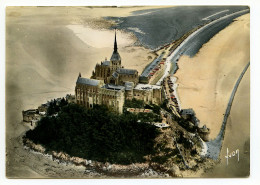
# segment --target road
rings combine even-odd
[[[215,20],[207,24],[196,31],[194,32],[183,41],[175,50],[170,56],[166,58],[166,69],[164,74],[160,80],[155,84],[160,86],[164,78],[168,76],[170,72],[171,65],[177,64],[179,59],[181,55],[185,54],[186,55],[193,56],[195,51],[203,44],[207,42],[210,38],[223,29],[232,22],[232,20],[244,14],[249,13],[249,9],[239,11],[225,16]],[[175,71],[177,70],[173,70],[173,74]]]
[[[216,20],[202,27],[196,31],[192,33],[189,37],[187,37],[166,60],[166,69],[164,74],[160,80],[155,84],[157,85],[161,85],[164,79],[169,75],[170,75],[170,69],[171,65],[176,64],[177,64],[178,60],[179,60],[180,56],[184,54],[189,55],[196,46],[197,40],[201,41],[205,41],[205,36],[207,39],[207,35],[216,34],[218,29],[218,31],[224,28],[229,21],[234,19],[239,16],[249,12],[249,10],[243,10],[238,12],[227,15]],[[232,104],[236,91],[241,80],[243,76],[250,64],[249,62],[244,69],[236,83],[236,84],[233,90],[228,104],[222,125],[221,129],[218,135],[214,140],[207,142],[206,143],[202,141],[203,151],[202,155],[207,156],[214,159],[218,159],[221,149],[225,131],[227,119],[229,115]],[[178,104],[180,106],[179,101]]]
[[[228,117],[230,113],[231,108],[235,94],[242,79],[248,68],[250,64],[250,61],[245,67],[239,77],[234,87],[229,100],[224,117],[222,125],[220,131],[218,135],[215,139],[208,142],[206,142],[207,148],[207,152],[206,156],[207,156],[213,159],[218,159],[221,149],[223,140],[225,133],[226,125]]]
[[[142,45],[149,48],[153,50],[174,40],[177,40],[192,29],[209,22],[224,16],[224,15],[229,14],[243,10],[248,9],[248,6],[175,6],[171,7],[158,9],[143,10],[134,12],[131,16],[125,17],[108,17],[108,19],[111,19],[117,22],[117,28],[121,30],[125,30],[128,32],[132,32],[138,39]]]
[[[168,108],[172,110],[172,111],[176,116],[180,117],[179,112],[180,109],[179,104],[179,99],[176,91],[177,85],[175,82],[176,80],[176,78],[169,76],[163,81],[163,85],[166,98],[168,101]]]

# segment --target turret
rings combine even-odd
[[[80,71],[77,79],[81,78],[81,74]]]
[[[207,125],[203,125],[203,127],[198,129],[198,132],[202,140],[206,141],[210,141],[209,140],[210,129],[205,126]]]

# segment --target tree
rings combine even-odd
[[[138,122],[138,115],[130,113],[126,114],[117,114],[109,111],[106,106],[96,105],[92,109],[88,109],[76,104],[69,104],[62,107],[60,113],[55,117],[46,117],[40,120],[38,126],[33,130],[28,131],[25,137],[30,139],[36,143],[42,144],[49,150],[62,151],[71,155],[99,161],[124,164],[129,164],[135,162],[144,162],[144,156],[154,153],[154,140],[160,132],[158,130],[154,125],[147,124],[145,120]]]

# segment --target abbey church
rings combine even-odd
[[[116,35],[115,34],[114,49],[113,53],[110,59],[110,61],[106,60],[96,65],[95,70],[92,74],[92,79],[104,80],[104,83],[111,83],[117,85],[124,85],[124,84],[126,81],[131,82],[133,82],[135,86],[138,82],[138,74],[137,70],[131,69],[124,69],[121,65],[121,58],[118,52],[116,37]]]
[[[76,82],[75,93],[76,99],[76,103],[84,106],[88,108],[92,108],[94,104],[101,104],[105,105],[109,107],[113,110],[117,112],[122,113],[125,99],[131,99],[135,98],[141,100],[142,100],[146,103],[160,104],[162,101],[162,93],[161,86],[142,84],[138,83],[139,81],[138,71],[134,69],[125,69],[121,64],[121,57],[118,51],[117,45],[116,34],[115,32],[114,49],[110,61],[106,59],[99,64],[96,64],[95,68],[90,79],[88,78],[83,78],[80,73]]]

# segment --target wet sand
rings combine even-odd
[[[6,177],[11,178],[84,178],[93,177],[89,174],[84,174],[84,169],[71,165],[61,165],[54,161],[39,154],[29,152],[22,147],[21,136],[28,128],[21,123],[22,117],[22,111],[31,108],[35,108],[40,104],[45,102],[51,99],[64,96],[68,93],[74,93],[75,82],[79,72],[85,77],[89,77],[96,63],[104,59],[105,57],[110,58],[113,50],[113,38],[110,37],[114,32],[106,29],[105,33],[109,38],[104,37],[107,43],[112,42],[111,45],[103,43],[105,47],[99,47],[88,38],[86,39],[80,38],[78,34],[85,35],[86,28],[90,33],[94,33],[93,29],[102,28],[107,28],[113,24],[113,22],[105,21],[101,17],[102,15],[109,16],[129,16],[131,11],[145,9],[145,7],[122,8],[118,9],[110,8],[105,12],[103,7],[97,10],[91,8],[79,7],[70,8],[65,6],[59,9],[53,7],[47,8],[23,7],[7,8],[6,29],[6,114]],[[139,73],[146,64],[150,62],[147,57],[152,55],[149,50],[134,45],[136,40],[133,36],[122,32],[118,34],[119,51],[122,59],[122,64],[127,68],[131,68],[138,69]],[[75,30],[68,27],[70,25],[84,25],[75,35]],[[101,37],[98,34],[90,39]],[[120,41],[128,41],[122,42],[120,47]],[[237,70],[238,75],[241,72]],[[237,65],[238,68],[243,66]]]
[[[249,14],[237,18],[237,20],[210,40],[199,52],[193,59],[185,56],[179,60],[179,66],[180,68],[176,74],[179,85],[178,92],[180,96],[182,108],[193,108],[201,122],[201,126],[205,124],[211,129],[210,139],[215,138],[219,131],[223,120],[223,115],[226,109],[229,98],[234,87],[235,83],[243,69],[250,60],[249,43]],[[205,172],[201,177],[248,177],[250,170],[250,67],[249,67],[242,80],[235,95],[230,114],[228,119],[222,148],[218,164],[212,169]],[[229,159],[228,164],[225,157],[227,154],[227,147],[229,151],[229,155],[234,151],[239,150],[239,162],[237,155]]]
[[[138,10],[148,7],[118,8],[100,8],[96,9],[81,7],[63,7],[59,8],[49,7],[26,7],[22,8],[18,7],[11,7],[6,9],[6,119],[6,176],[9,178],[38,178],[45,177],[68,178],[74,178],[93,177],[88,174],[84,174],[84,169],[79,169],[73,165],[70,165],[65,167],[41,155],[29,152],[23,148],[20,137],[28,128],[21,123],[22,119],[22,110],[33,108],[37,108],[40,104],[52,99],[64,96],[69,93],[74,94],[75,83],[79,72],[85,77],[90,77],[93,70],[97,62],[101,62],[105,57],[110,58],[113,52],[114,34],[113,30],[103,29],[101,35],[105,45],[98,46],[93,44],[93,40],[100,38],[100,29],[95,35],[95,29],[100,27],[107,28],[113,23],[103,20],[102,15],[111,16],[129,16],[131,11]],[[139,73],[150,61],[147,57],[152,55],[149,50],[135,45],[136,38],[131,35],[121,32],[119,32],[117,37],[119,50],[122,60],[122,65],[126,68],[138,68]],[[76,35],[68,26],[82,24],[82,29],[78,30]],[[84,35],[91,34],[87,39],[81,39],[78,34]]]
[[[228,118],[225,135],[222,148],[220,155],[220,162],[212,169],[202,176],[209,177],[248,177],[250,173],[250,100],[250,67],[249,67],[242,80],[239,86],[234,99],[229,118]],[[229,151],[229,155],[234,151],[239,150],[239,162],[237,155],[233,157],[228,159],[228,165],[225,157],[227,154],[227,147]]]
[[[203,46],[195,57],[191,58],[186,56],[181,57],[178,63],[179,69],[175,75],[178,79],[178,93],[180,96],[181,106],[183,109],[188,108],[193,108],[195,111],[197,116],[200,121],[200,126],[206,125],[211,129],[210,138],[212,139],[216,137],[220,129],[228,101],[235,83],[244,67],[250,61],[249,42],[250,42],[249,38],[249,14],[236,18],[236,21],[213,37],[210,41]]]

